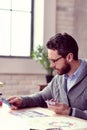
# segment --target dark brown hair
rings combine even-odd
[[[57,50],[59,55],[63,56],[61,57],[65,57],[69,54],[67,53],[73,53],[73,58],[76,60],[78,60],[78,46],[76,41],[73,37],[66,33],[63,34],[59,33],[54,36],[55,37],[50,38],[50,39],[47,43],[46,45],[48,49]]]

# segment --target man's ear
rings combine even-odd
[[[68,62],[71,62],[73,59],[73,53],[69,53],[66,58]]]

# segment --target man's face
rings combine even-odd
[[[69,72],[71,69],[70,65],[67,61],[65,57],[64,59],[61,55],[58,55],[57,50],[54,50],[48,49],[48,58],[50,61],[50,66],[56,70],[59,75],[65,74]]]

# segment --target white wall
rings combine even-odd
[[[46,44],[47,40],[49,40],[50,36],[54,35],[55,33],[55,26],[56,22],[55,24],[56,18],[56,0],[35,0],[35,17],[34,21],[35,19],[34,28],[35,26],[34,35],[34,44]],[[42,66],[38,63],[36,61],[29,59],[24,59],[26,58],[22,59],[12,58],[14,59],[10,58],[0,58],[0,73],[45,73],[46,71],[42,69]]]
[[[37,0],[35,0],[34,3],[34,47],[35,47],[39,44],[41,44],[42,46],[43,42],[44,28],[44,0],[38,0],[38,3]]]
[[[46,44],[46,43],[49,39],[51,37],[55,35],[56,31],[56,0],[44,0],[44,44]]]

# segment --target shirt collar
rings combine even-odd
[[[77,69],[72,75],[72,76],[69,77],[66,73],[64,76],[64,78],[69,79],[67,78],[71,79],[75,77],[78,77],[81,73],[82,69],[84,65],[84,63],[81,59],[80,61],[81,61],[80,65]]]

